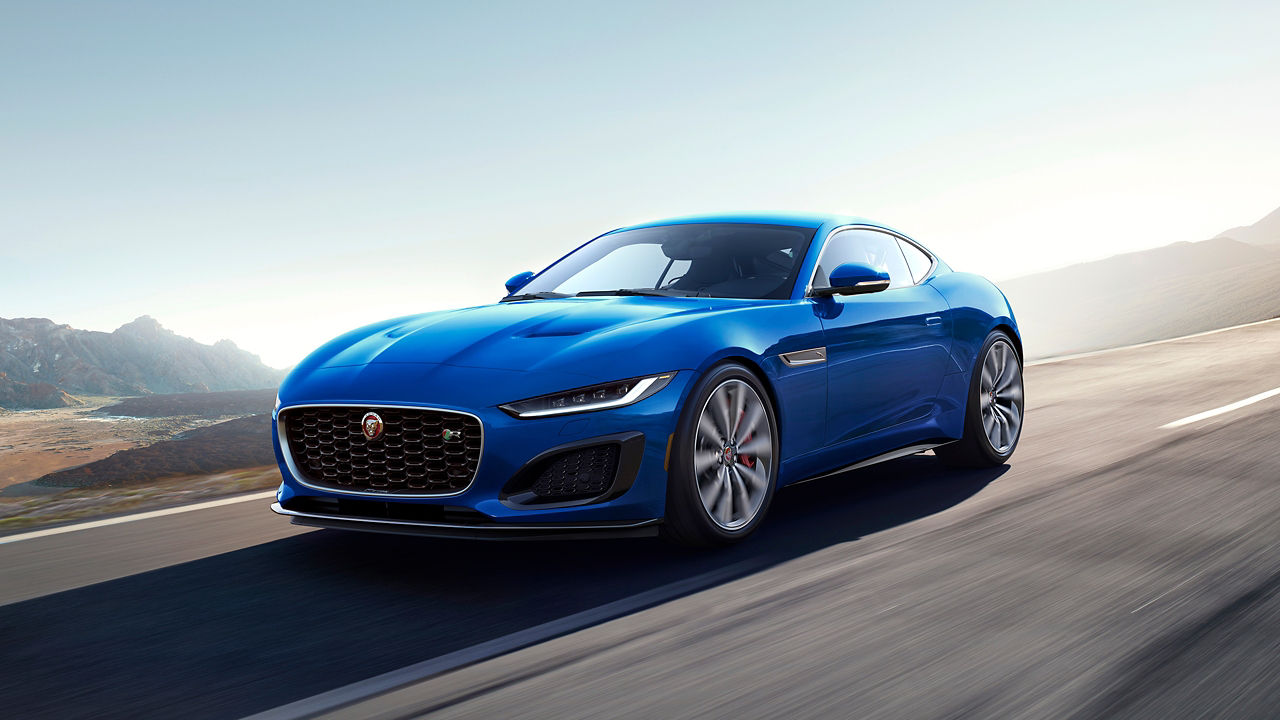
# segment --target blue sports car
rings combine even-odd
[[[391,319],[341,335],[311,354],[282,383],[273,420],[274,447],[284,479],[272,509],[302,525],[453,537],[508,538],[653,534],[687,545],[704,546],[738,542],[760,526],[779,487],[931,449],[942,462],[959,466],[999,465],[1009,459],[1018,442],[1023,416],[1022,346],[1012,310],[999,288],[979,276],[955,272],[916,240],[866,219],[835,216],[734,215],[666,220],[612,230],[577,248],[539,273],[524,272],[507,281],[507,295],[496,304]]]

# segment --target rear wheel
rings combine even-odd
[[[730,363],[713,368],[699,383],[686,404],[674,438],[669,473],[666,514],[662,532],[666,539],[688,546],[722,545],[740,541],[756,529],[766,513],[776,486],[778,447],[777,423],[773,407],[756,377],[742,365]]]
[[[1010,458],[1017,446],[1023,422],[1023,393],[1022,362],[1009,336],[1000,330],[989,335],[980,352],[970,385],[962,439],[934,450],[940,459],[949,465],[961,467],[985,467],[1001,465]]]

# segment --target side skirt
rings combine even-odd
[[[892,460],[924,452],[928,450],[955,442],[957,440],[949,440],[941,442],[920,443],[907,446],[865,459],[861,461],[791,483],[787,486],[796,485],[828,477]]]

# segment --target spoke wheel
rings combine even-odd
[[[1023,389],[1020,363],[1015,352],[1008,342],[1002,339],[991,344],[984,358],[979,383],[979,402],[983,429],[993,451],[1002,455],[1008,453],[1016,442],[1021,431],[1023,412]]]
[[[729,379],[718,385],[703,404],[696,430],[693,457],[693,470],[699,498],[709,518],[721,528],[732,531],[743,527],[754,519],[763,505],[773,479],[773,428],[763,401],[755,389],[741,379]]]
[[[988,335],[977,355],[966,401],[962,435],[958,440],[936,448],[934,452],[942,462],[955,467],[995,467],[1007,462],[1017,447],[1024,421],[1024,390],[1021,358],[1011,337],[1000,329]]]
[[[770,396],[760,378],[745,366],[728,361],[709,370],[695,382],[683,406],[671,438],[664,520],[658,532],[668,541],[688,547],[715,547],[741,542],[755,532],[767,515],[776,488],[780,458],[779,424]]]

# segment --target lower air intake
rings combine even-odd
[[[592,497],[605,493],[612,484],[617,471],[619,445],[608,444],[567,451],[555,457],[537,477],[530,489],[538,498],[548,500],[565,500]]]
[[[560,507],[605,502],[619,496],[628,490],[636,478],[644,451],[644,435],[637,431],[596,437],[554,448],[536,457],[518,471],[502,489],[500,497],[506,505],[516,507]]]

